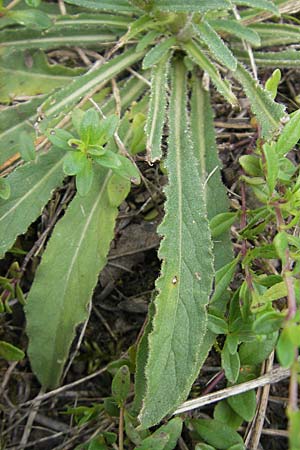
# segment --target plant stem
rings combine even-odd
[[[124,450],[124,407],[123,405],[120,409],[119,420],[119,450]]]

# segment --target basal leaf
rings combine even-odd
[[[149,161],[154,162],[161,159],[162,154],[161,143],[166,111],[167,93],[167,83],[169,68],[169,57],[167,56],[162,59],[152,70],[151,90],[151,94],[149,108],[146,125],[147,143],[147,157]]]
[[[99,168],[95,175],[93,185],[86,197],[76,196],[70,205],[66,213],[57,225],[49,242],[27,299],[26,313],[27,321],[27,332],[30,340],[28,351],[32,367],[44,387],[53,387],[58,384],[70,346],[75,334],[75,327],[87,318],[87,305],[97,281],[99,271],[104,267],[109,246],[114,234],[115,219],[118,211],[116,206],[112,206],[108,198],[107,187],[111,174],[108,170]],[[69,243],[62,253],[61,249],[61,242]],[[45,282],[48,289],[45,293]]]
[[[185,12],[203,12],[211,10],[230,9],[230,2],[226,0],[211,0],[209,3],[205,0],[184,0],[186,1],[178,0],[155,0],[154,4],[158,9],[162,11]]]
[[[186,73],[184,65],[179,61],[174,61],[172,75],[172,88],[169,117],[169,148],[166,162],[169,178],[169,182],[166,192],[165,218],[158,231],[164,236],[159,253],[162,263],[161,275],[156,285],[158,292],[155,302],[156,311],[153,321],[153,329],[149,335],[149,355],[145,371],[147,383],[147,388],[140,417],[142,427],[147,428],[159,422],[161,418],[174,409],[187,395],[199,369],[200,347],[206,328],[207,317],[205,309],[209,296],[213,274],[211,244],[205,206],[203,187],[199,179],[194,157],[187,131],[188,127],[186,113]],[[177,221],[173,220],[176,215]]]
[[[26,55],[18,52],[0,60],[0,101],[3,103],[9,103],[17,97],[31,96],[48,93],[52,90],[72,81],[72,77],[82,74],[83,69],[71,69],[58,64],[48,64],[46,57],[42,52],[27,53]]]
[[[147,69],[159,63],[160,60],[168,53],[170,49],[176,43],[176,39],[175,37],[171,37],[166,39],[159,43],[150,50],[146,55],[143,61],[143,69]]]
[[[237,61],[229,48],[228,48],[220,37],[210,25],[208,22],[203,21],[195,25],[195,28],[199,35],[201,40],[207,45],[211,52],[214,57],[222,64],[230,70],[235,70],[237,66]]]
[[[263,10],[272,12],[275,15],[279,15],[279,13],[278,8],[274,5],[273,1],[263,0],[234,0],[233,3],[237,4],[235,5],[247,6],[251,8],[255,8]]]
[[[66,4],[67,3],[79,6],[90,9],[102,11],[128,12],[135,12],[140,10],[135,8],[126,0],[100,0],[102,1],[96,0],[66,0]]]
[[[8,17],[12,19],[19,24],[31,29],[46,29],[51,27],[52,23],[51,19],[47,14],[40,10],[32,9],[26,9],[22,10],[10,10],[6,13]]]
[[[101,48],[109,43],[116,41],[117,35],[107,30],[101,32],[95,27],[81,32],[72,28],[62,28],[58,30],[54,27],[46,31],[47,33],[34,30],[25,29],[16,31],[10,29],[1,31],[0,36],[0,54],[9,55],[13,52],[23,50],[34,49],[38,48],[43,50],[65,46],[72,46],[76,45]]]
[[[184,46],[192,60],[198,65],[205,71],[207,72],[216,88],[224,97],[226,99],[232,104],[237,104],[237,100],[230,87],[228,83],[222,79],[219,73],[216,69],[212,62],[206,57],[199,46],[195,42],[191,41],[188,43],[184,44]]]
[[[2,258],[7,250],[13,245],[17,236],[25,232],[30,224],[39,216],[43,207],[50,198],[53,190],[62,183],[64,176],[62,168],[64,152],[58,149],[50,151],[47,155],[41,156],[37,162],[30,162],[19,168],[6,178],[11,186],[11,195],[9,199],[5,201],[0,200],[0,258]]]
[[[296,50],[291,49],[291,50],[272,52],[253,52],[254,59],[258,67],[285,68],[300,68],[300,52]],[[239,51],[235,51],[235,54],[241,62],[246,61],[249,65],[249,55],[247,52]]]
[[[246,94],[250,101],[251,107],[254,113],[257,117],[262,128],[262,136],[266,138],[269,137],[280,127],[280,121],[284,115],[284,106],[274,102],[268,92],[262,89],[260,85],[253,79],[248,71],[240,64],[238,64],[237,70],[232,74],[242,86]]]
[[[3,358],[8,361],[18,361],[24,358],[25,357],[25,353],[20,349],[9,343],[1,340],[0,343],[0,358]]]
[[[80,77],[71,83],[70,85],[63,88],[56,94],[50,97],[46,103],[42,105],[42,110],[47,117],[68,112],[76,102],[101,83],[109,80],[125,69],[139,60],[143,56],[143,52],[139,53],[133,50],[129,50],[120,55],[117,56],[101,66],[101,67]]]
[[[243,443],[242,437],[229,426],[222,422],[218,420],[214,419],[192,419],[191,422],[193,427],[198,435],[207,442],[212,445],[218,449],[223,450],[228,450],[230,446],[240,443]]]
[[[283,46],[289,44],[295,44],[299,42],[300,31],[298,25],[293,25],[274,23],[260,23],[254,24],[248,28],[258,33],[261,39],[261,47],[269,47],[277,45]]]
[[[19,104],[15,106],[8,107],[0,111],[0,138],[1,142],[0,159],[0,164],[2,164],[10,158],[14,156],[18,159],[19,157],[19,136],[22,131],[32,132],[34,131],[33,124],[36,118],[37,109],[46,97],[40,97],[42,98],[37,98],[30,101]]]
[[[209,20],[208,23],[217,31],[222,31],[229,34],[236,36],[241,39],[246,41],[255,46],[260,46],[261,40],[259,34],[255,31],[250,28],[243,25],[237,20],[217,19],[215,20]]]
[[[182,430],[183,423],[181,418],[175,417],[167,423],[163,425],[159,428],[152,434],[148,437],[142,441],[141,445],[135,448],[135,450],[158,450],[158,446],[159,440],[163,438],[162,444],[163,444],[160,448],[163,450],[173,450],[176,446],[178,440],[181,434]],[[167,439],[164,437],[167,436]]]

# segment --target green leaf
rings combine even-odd
[[[279,339],[277,343],[276,350],[277,357],[281,366],[285,368],[291,367],[295,360],[295,348],[293,342],[290,337],[289,330],[288,332],[288,327],[287,327],[282,330],[282,331],[279,337]]]
[[[259,157],[252,155],[243,155],[239,158],[239,162],[246,174],[247,174],[254,177],[259,177],[263,175],[261,167],[260,162],[261,161]]]
[[[26,4],[31,7],[34,7],[35,8],[39,6],[41,2],[41,0],[25,0]]]
[[[255,46],[260,46],[261,40],[259,34],[255,31],[248,27],[244,26],[237,20],[218,19],[216,20],[208,20],[208,22],[211,26],[211,27],[217,31],[222,31],[236,36],[241,39],[246,41]]]
[[[251,390],[241,394],[230,397],[227,399],[228,403],[235,413],[242,417],[245,421],[250,422],[254,416],[256,408],[256,397],[255,390]]]
[[[292,117],[289,121],[285,126],[280,134],[279,138],[276,145],[276,148],[278,156],[285,156],[289,151],[293,149],[298,142],[300,138],[300,109],[294,113]]]
[[[71,150],[70,146],[69,146],[68,142],[70,139],[74,139],[73,135],[67,131],[63,129],[57,128],[53,129],[50,129],[48,133],[47,131],[47,136],[50,142],[56,147],[60,148],[64,150]]]
[[[182,430],[183,423],[181,418],[177,417],[170,420],[167,424],[163,425],[159,428],[150,436],[143,440],[141,445],[135,448],[135,450],[159,450],[157,449],[166,450],[173,450],[176,446],[178,440],[181,434]]]
[[[27,333],[29,337],[29,353],[32,368],[44,387],[53,387],[58,385],[64,364],[67,358],[70,346],[75,334],[75,327],[87,318],[87,306],[97,282],[99,271],[104,267],[111,240],[113,239],[115,222],[118,211],[116,207],[111,205],[108,197],[107,186],[110,176],[107,170],[99,168],[94,179],[93,185],[87,196],[83,197],[76,195],[65,214],[56,226],[48,244],[41,263],[37,271],[35,279],[27,299],[26,313],[27,319]],[[62,253],[61,249],[61,242],[69,242]],[[47,280],[47,293],[45,293],[45,280]]]
[[[237,217],[237,213],[227,212],[225,213],[221,213],[212,218],[210,222],[211,232],[213,238],[217,237],[221,234],[230,229],[231,225],[236,221]]]
[[[204,184],[205,190],[206,203],[209,207],[207,212],[209,221],[217,215],[221,213],[227,213],[229,206],[229,202],[226,194],[226,190],[221,178],[221,169],[222,165],[218,156],[214,126],[213,121],[213,110],[211,105],[209,92],[205,91],[198,79],[195,75],[192,79],[191,114],[191,135],[198,173]],[[230,239],[229,232],[225,231],[213,242],[214,262],[215,270],[218,270],[232,260],[232,247]]]
[[[161,145],[163,129],[165,121],[167,98],[167,85],[169,69],[169,55],[163,59],[152,69],[151,90],[151,94],[145,130],[147,135],[147,158],[149,162],[154,162],[161,159],[162,153]]]
[[[268,358],[268,357],[273,350],[277,340],[278,333],[273,333],[268,336],[265,336],[257,338],[254,341],[242,343],[239,348],[239,352],[240,360],[242,365],[258,365]]]
[[[222,96],[233,105],[237,105],[237,100],[235,96],[231,90],[230,86],[227,81],[223,80],[213,64],[204,54],[198,45],[195,42],[191,41],[182,45],[185,46],[184,47],[191,58],[195,63],[201,67],[204,71],[208,73],[213,83]]]
[[[272,143],[267,143],[263,144],[263,152],[265,157],[266,165],[266,178],[269,189],[270,194],[271,196],[276,186],[279,170],[279,165],[278,154],[276,151],[276,145]]]
[[[195,29],[199,35],[201,39],[207,45],[211,52],[214,57],[222,64],[230,70],[235,70],[237,66],[237,62],[236,59],[229,48],[225,44],[223,41],[210,25],[208,22],[203,21],[198,24],[194,25]]]
[[[265,84],[265,89],[270,92],[272,99],[275,99],[277,92],[278,87],[281,80],[281,71],[278,69],[276,69],[268,79]]]
[[[92,155],[92,159],[100,165],[104,167],[110,168],[113,169],[117,169],[121,167],[122,163],[119,155],[110,150],[106,150],[104,154],[99,156]]]
[[[211,10],[226,9],[230,9],[230,2],[226,0],[211,0],[209,3],[205,0],[185,0],[184,2],[181,0],[154,0],[154,4],[158,9],[162,11],[181,12],[205,12]]]
[[[270,334],[274,332],[279,330],[282,325],[284,320],[284,316],[280,313],[275,311],[267,311],[269,312],[264,312],[257,317],[253,324],[253,331],[257,334]]]
[[[82,196],[86,196],[90,190],[91,188],[94,176],[94,172],[92,164],[92,162],[85,157],[84,159],[84,163],[83,167],[76,175],[76,186],[78,193]]]
[[[214,419],[192,419],[191,423],[197,434],[208,443],[213,446],[220,450],[228,450],[229,447],[236,444],[242,444],[243,442],[241,436],[230,427],[221,421]]]
[[[139,60],[143,55],[143,53],[139,53],[133,50],[130,50],[117,56],[101,66],[101,67],[80,77],[74,81],[68,86],[61,89],[58,93],[51,96],[47,102],[42,105],[42,110],[46,115],[47,117],[55,115],[55,120],[58,121],[58,114],[70,111],[74,104],[85,95],[97,86],[102,83],[109,80],[125,69]]]
[[[161,33],[155,30],[151,30],[142,37],[139,41],[136,48],[138,52],[139,51],[142,51],[146,49],[149,46],[157,39],[161,36]]]
[[[240,367],[240,362],[239,355],[237,352],[233,354],[231,354],[228,348],[226,341],[225,340],[225,344],[223,348],[221,353],[222,367],[224,369],[226,378],[231,384],[235,383],[239,375]]]
[[[197,445],[196,443],[195,450],[216,450],[215,447],[213,447],[207,444],[203,443],[198,443]]]
[[[286,232],[284,231],[279,231],[275,236],[273,240],[273,244],[277,253],[278,257],[282,260],[283,264],[284,265],[285,265],[287,256],[287,251],[289,247],[288,236]],[[287,295],[288,294],[284,294],[283,296]],[[281,286],[283,287],[282,284],[281,282]]]
[[[0,198],[4,200],[8,200],[10,196],[11,192],[11,188],[9,183],[7,179],[5,178],[0,177]]]
[[[168,53],[172,46],[176,45],[176,39],[175,37],[171,37],[166,39],[159,43],[150,50],[146,55],[143,60],[143,69],[147,69],[159,63],[162,58]]]
[[[255,8],[267,11],[274,13],[274,15],[278,16],[280,15],[278,9],[274,4],[272,1],[264,0],[234,0],[234,3],[238,5],[247,6],[251,8]]]
[[[24,131],[20,133],[19,149],[21,156],[25,162],[34,161],[36,157],[35,147],[33,138],[32,137],[28,132]]]
[[[120,176],[126,179],[131,181],[136,184],[140,184],[140,174],[136,166],[127,158],[121,155],[118,155],[119,162],[122,164],[116,168],[113,169],[114,172]]]
[[[121,12],[134,12],[138,11],[126,0],[101,0],[101,2],[98,0],[66,0],[66,4],[67,3],[79,6],[86,8],[95,10],[108,11],[112,11],[120,13]]]
[[[30,162],[20,167],[7,177],[7,179],[11,186],[11,195],[8,201],[0,201],[0,258],[2,258],[7,250],[12,247],[17,236],[25,232],[30,224],[39,216],[43,207],[50,198],[53,190],[62,183],[64,176],[62,169],[64,152],[57,150],[52,150],[46,155],[41,155],[37,162]]]
[[[110,179],[108,185],[108,195],[111,205],[116,206],[120,205],[122,201],[128,194],[130,190],[130,182],[122,177],[116,174],[113,174]]]
[[[210,314],[208,314],[208,325],[207,325],[209,330],[216,334],[224,334],[228,333],[228,326],[227,322],[223,319],[214,315]]]
[[[274,52],[253,52],[253,56],[258,67],[263,67],[280,68],[284,69],[287,68],[298,68],[300,64],[300,52],[292,49],[290,50]],[[242,51],[235,51],[235,55],[237,56],[240,61],[250,63],[249,58],[248,52]]]
[[[112,394],[116,401],[120,407],[123,405],[127,398],[129,394],[130,390],[130,374],[129,369],[127,365],[123,365],[123,366],[119,368],[119,369],[115,375],[112,382]]]
[[[81,68],[77,69],[71,69],[58,64],[49,64],[45,55],[39,51],[33,52],[16,52],[6,57],[1,59],[0,66],[0,75],[1,79],[6,81],[0,84],[0,101],[4,103],[9,103],[16,98],[21,97],[47,93],[54,89],[62,86],[72,81],[72,78],[82,74],[83,70]]]
[[[258,23],[250,25],[250,29],[254,30],[259,34],[261,39],[262,47],[272,47],[277,45],[284,46],[290,44],[295,44],[299,42],[299,37],[300,33],[299,26],[297,25],[273,23]],[[268,56],[265,51],[266,58]]]
[[[267,138],[279,128],[280,124],[280,119],[282,119],[284,115],[284,106],[274,102],[268,93],[269,92],[264,91],[251,76],[249,72],[239,63],[237,68],[233,75],[242,86],[250,102],[252,110],[257,117],[262,127],[262,136]]]
[[[224,401],[219,401],[215,408],[214,409],[214,419],[216,419],[226,424],[226,425],[231,427],[232,429],[237,430],[241,425],[243,421],[243,418],[236,413],[231,407],[227,401],[228,400],[222,400]]]
[[[300,446],[300,430],[299,426],[300,420],[300,411],[290,411],[288,410],[287,412],[289,420],[289,448],[292,450],[299,450]]]
[[[17,10],[9,11],[5,14],[12,19],[17,23],[29,28],[44,29],[51,27],[52,23],[51,19],[47,14],[40,10],[34,9],[26,9],[22,10]]]
[[[178,61],[174,61],[172,75],[172,88],[169,117],[169,148],[166,165],[169,176],[169,182],[166,192],[165,218],[158,231],[164,236],[158,255],[163,260],[161,274],[156,284],[158,295],[155,301],[156,313],[153,320],[153,329],[149,335],[149,353],[146,370],[147,389],[140,417],[142,427],[147,428],[155,424],[169,412],[173,410],[185,399],[198,372],[201,356],[199,352],[205,331],[207,321],[205,307],[209,298],[213,273],[212,263],[211,244],[204,200],[203,188],[198,177],[192,149],[187,132],[186,101],[186,74],[184,65]],[[173,218],[175,214],[177,218],[175,225]]]
[[[232,261],[221,268],[216,272],[215,281],[215,287],[213,296],[211,302],[215,302],[218,301],[221,296],[227,288],[229,285],[235,272],[237,264],[239,260],[238,256],[237,258],[236,258]]]
[[[98,143],[101,132],[99,113],[93,108],[86,110],[83,116],[80,124],[79,133],[81,139],[86,146],[93,145]]]
[[[0,138],[1,142],[0,163],[1,165],[7,160],[12,157],[18,158],[19,135],[20,136],[21,131],[34,132],[33,122],[36,118],[37,109],[42,102],[44,97],[38,99],[34,99],[30,101],[13,106],[8,107],[0,111]]]
[[[20,349],[9,343],[5,341],[0,341],[0,358],[4,358],[8,361],[18,361],[22,360],[25,356],[25,353]]]
[[[79,173],[79,172],[83,170],[86,164],[87,158],[83,152],[79,151],[69,151],[65,156],[63,166],[63,170],[66,175],[75,175]]]

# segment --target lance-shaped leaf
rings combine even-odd
[[[132,19],[128,16],[123,15],[111,14],[103,13],[105,14],[89,13],[81,13],[74,16],[57,16],[55,23],[52,29],[56,29],[58,31],[61,29],[67,30],[73,29],[78,31],[78,27],[82,27],[85,31],[86,30],[93,27],[97,27],[98,31],[103,28],[113,31],[118,30],[127,30],[129,26],[132,22]]]
[[[267,47],[277,45],[285,45],[294,43],[298,43],[300,38],[300,31],[298,25],[294,25],[267,23],[262,23],[260,24],[255,24],[250,26],[249,28],[259,34],[261,41],[261,47]]]
[[[167,83],[169,68],[169,55],[161,60],[158,65],[152,69],[151,94],[149,108],[146,125],[147,143],[147,159],[152,162],[160,160],[162,154],[161,145],[162,135],[165,119],[167,95]]]
[[[105,63],[99,68],[93,71],[83,75],[74,81],[68,86],[65,87],[49,98],[49,101],[45,102],[42,106],[43,113],[48,117],[64,112],[65,113],[69,111],[76,102],[93,89],[100,84],[109,80],[131,65],[138,61],[143,56],[144,52],[137,52],[134,50],[129,50]]]
[[[116,35],[107,30],[100,32],[98,27],[94,26],[93,28],[89,28],[83,32],[77,29],[70,28],[70,29],[61,27],[59,30],[51,28],[47,33],[34,30],[25,29],[19,30],[16,34],[16,30],[5,30],[0,33],[0,54],[5,54],[18,50],[35,49],[33,48],[46,49],[57,48],[63,46],[70,46],[79,45],[83,47],[90,46],[88,47],[94,46],[101,49],[102,48],[109,43],[116,41]]]
[[[226,67],[231,70],[235,70],[237,65],[237,61],[229,48],[228,48],[220,37],[210,25],[208,22],[203,21],[193,26],[199,35],[201,40],[205,43],[210,50],[213,56],[222,64]]]
[[[65,215],[57,225],[45,251],[27,300],[26,310],[27,324],[27,332],[30,340],[28,351],[32,367],[37,376],[44,387],[53,387],[58,384],[75,332],[76,326],[87,318],[87,305],[90,299],[100,271],[104,267],[111,240],[113,240],[115,221],[119,209],[110,203],[107,190],[108,183],[112,173],[106,169],[98,168],[92,188],[84,198],[77,195],[71,203]],[[67,242],[67,246],[61,251],[62,242]]]
[[[264,0],[234,0],[233,3],[237,4],[235,5],[247,6],[251,8],[256,8],[262,10],[271,12],[275,15],[279,15],[279,13],[278,9],[274,4],[272,1]]]
[[[194,62],[201,67],[201,69],[207,72],[216,88],[231,104],[235,105],[237,104],[237,100],[235,96],[231,90],[229,83],[227,81],[223,80],[213,64],[204,54],[199,46],[195,42],[191,41],[183,45],[187,51],[187,52]]]
[[[209,20],[208,22],[215,30],[220,31],[237,36],[237,37],[246,41],[250,43],[255,46],[259,46],[261,42],[259,34],[255,31],[243,25],[237,20],[232,20],[220,19],[218,20]]]
[[[2,258],[7,250],[13,245],[17,236],[25,232],[30,224],[39,216],[43,207],[50,198],[53,190],[62,183],[64,176],[62,169],[64,152],[58,149],[56,149],[40,157],[37,163],[33,162],[28,163],[14,171],[7,179],[11,186],[11,194],[9,199],[5,201],[0,200],[0,258]]]
[[[231,8],[230,2],[226,0],[212,0],[208,2],[207,0],[184,0],[186,1],[178,0],[154,0],[154,4],[158,9],[162,11],[181,12],[205,12],[210,10],[214,10],[229,9]]]
[[[36,118],[37,109],[45,99],[45,96],[38,98],[36,98],[28,102],[22,103],[12,107],[8,107],[0,111],[0,139],[1,143],[0,156],[0,164],[2,164],[18,152],[19,136],[22,131],[33,132],[33,123]]]
[[[240,64],[238,64],[237,70],[232,74],[242,86],[250,102],[252,110],[257,117],[262,128],[262,136],[267,138],[279,128],[280,122],[284,115],[284,106],[274,102],[269,93],[262,88],[251,76],[249,72]]]
[[[203,185],[199,179],[191,143],[188,135],[186,75],[185,65],[180,61],[174,61],[172,73],[172,90],[170,102],[169,125],[169,148],[166,163],[169,179],[169,183],[166,192],[165,218],[158,231],[164,236],[158,256],[162,259],[161,275],[156,284],[158,292],[155,302],[155,314],[152,325],[153,329],[149,335],[149,354],[145,372],[147,382],[146,392],[140,417],[142,427],[147,428],[159,422],[166,414],[175,409],[178,404],[186,398],[198,371],[201,345],[206,329],[207,316],[206,309],[210,293],[213,273],[211,242],[204,198]]]
[[[205,196],[207,207],[207,212],[209,220],[217,215],[228,211],[229,205],[225,187],[222,182],[220,170],[221,164],[218,156],[215,135],[213,120],[213,112],[210,100],[209,92],[205,91],[201,85],[198,78],[194,77],[192,81],[191,112],[191,135],[198,173],[199,177],[205,185]],[[229,232],[225,231],[213,241],[214,265],[215,271],[219,271],[223,267],[230,264],[233,255]],[[200,348],[200,355],[198,369],[199,371],[204,361],[215,340],[216,336],[212,331],[207,330]],[[220,313],[224,313],[226,306],[226,294],[218,302],[214,302],[214,308],[218,309]]]
[[[0,101],[4,103],[9,103],[18,96],[32,96],[47,93],[56,88],[61,87],[66,84],[71,82],[73,77],[80,75],[84,71],[81,68],[75,69],[68,68],[58,64],[49,65],[43,52],[36,52],[29,54],[17,53],[5,58],[0,61],[0,80]]]
[[[140,9],[135,8],[126,0],[100,0],[102,1],[96,0],[66,0],[66,4],[67,3],[83,7],[89,9],[97,10],[102,11],[128,12],[136,12]]]
[[[171,37],[164,40],[152,48],[146,55],[143,61],[143,68],[146,69],[151,67],[154,65],[158,64],[161,59],[168,53],[171,47],[176,44],[176,39],[175,37]]]
[[[282,51],[274,52],[253,52],[255,62],[258,67],[285,68],[300,68],[300,51],[295,50],[291,50]],[[239,60],[250,64],[249,56],[248,52],[242,51],[234,51]]]

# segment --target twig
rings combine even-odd
[[[29,438],[34,421],[41,403],[41,400],[37,400],[32,407],[32,409],[28,417],[24,430],[20,443],[21,448],[26,445]],[[44,393],[44,389],[42,387],[39,394],[40,398]]]
[[[120,409],[119,420],[119,450],[124,450],[124,407],[123,405]]]
[[[65,0],[58,0],[58,4],[60,11],[61,15],[66,15],[67,13],[66,7],[64,1]]]
[[[7,370],[6,371],[5,375],[2,382],[0,389],[0,396],[1,396],[5,389],[8,383],[12,373],[16,366],[17,366],[18,362],[18,361],[11,363]]]
[[[244,47],[248,54],[251,66],[253,73],[253,75],[256,80],[258,79],[257,70],[257,69],[253,53],[252,49],[249,43],[242,39],[242,42]],[[232,9],[235,17],[239,22],[241,19],[240,15],[238,11],[238,10],[234,4],[232,7]]]
[[[255,416],[250,427],[248,435],[245,441],[245,445],[248,450],[257,450],[259,445],[260,438],[262,433],[268,403],[270,387],[270,384],[266,384],[263,388],[259,388],[257,396],[258,398],[257,404],[258,404]],[[264,369],[266,373],[270,371],[273,367],[274,355],[274,351],[273,351],[264,365]]]
[[[89,375],[73,382],[66,385],[60,387],[44,394],[39,395],[33,399],[22,404],[19,406],[25,406],[38,403],[39,402],[44,401],[65,391],[73,388],[98,376],[105,372],[107,370],[107,366],[104,367]]]
[[[276,383],[290,376],[290,369],[278,368],[274,369],[270,372],[253,380],[243,383],[227,388],[218,391],[207,395],[184,402],[172,415],[179,414],[199,408],[204,406],[247,391],[269,384]]]

